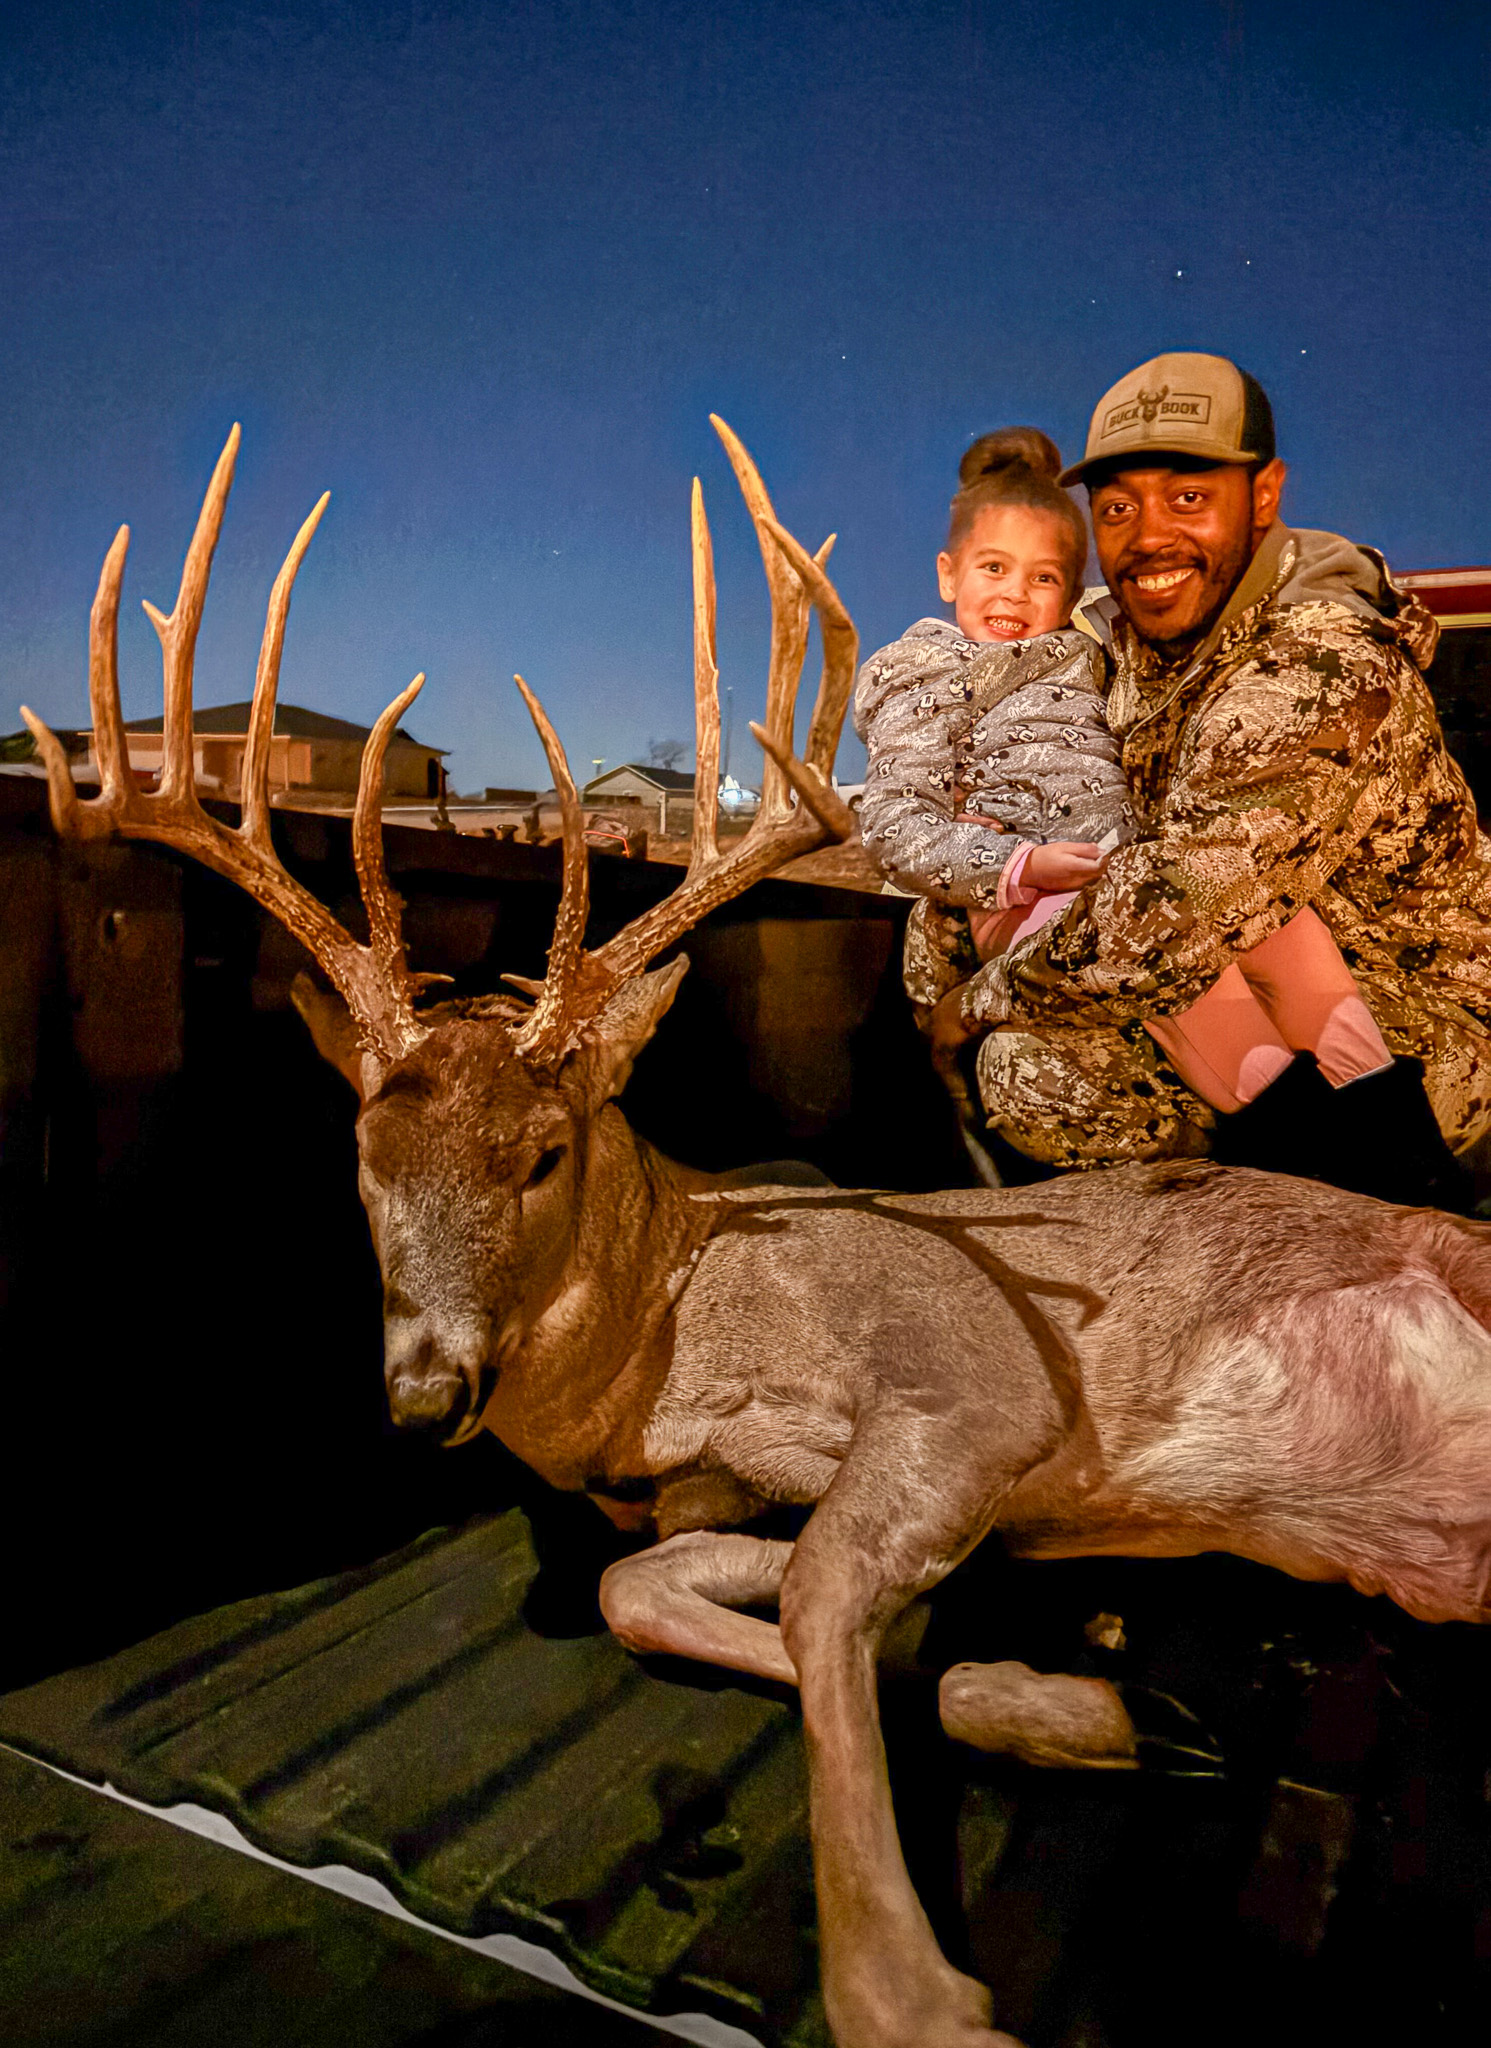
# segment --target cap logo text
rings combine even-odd
[[[1141,389],[1136,397],[1111,408],[1104,419],[1100,439],[1139,425],[1151,426],[1158,422],[1202,426],[1210,422],[1211,395],[1173,392],[1166,386],[1156,391]]]

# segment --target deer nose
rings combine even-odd
[[[397,1428],[413,1431],[433,1431],[455,1426],[463,1417],[470,1398],[465,1380],[458,1371],[437,1361],[433,1341],[425,1340],[415,1357],[389,1379],[388,1389],[391,1415]]]
[[[390,1411],[395,1425],[403,1430],[448,1433],[460,1424],[471,1406],[485,1359],[485,1346],[469,1342],[454,1347],[433,1330],[400,1328],[392,1320],[386,1327],[386,1376]]]

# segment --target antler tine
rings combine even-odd
[[[524,1021],[515,1041],[518,1050],[539,1064],[555,1064],[569,1048],[577,1026],[576,999],[583,966],[583,940],[589,912],[589,872],[581,804],[562,744],[539,700],[520,675],[514,678],[539,734],[560,800],[563,832],[563,871],[562,890],[544,984],[533,1011]]]
[[[389,884],[382,840],[382,800],[386,751],[392,733],[423,687],[426,678],[422,672],[384,710],[370,732],[363,751],[352,828],[353,859],[368,920],[372,966],[388,992],[397,1028],[410,1039],[419,1035],[413,1012],[414,983],[408,970],[401,929],[402,902]]]
[[[790,785],[810,812],[831,835],[840,839],[847,838],[854,829],[854,814],[833,789],[808,770],[796,755],[779,747],[762,726],[752,721],[749,728],[765,753],[777,763]]]
[[[717,603],[712,547],[699,478],[693,480],[691,505],[694,608],[694,652],[696,740],[695,804],[689,873],[694,874],[714,860],[718,853],[717,831],[720,754],[720,726],[716,627]]]
[[[297,534],[272,588],[259,658],[241,773],[242,826],[245,836],[256,843],[265,842],[269,829],[268,775],[283,643],[292,592],[302,561],[331,497],[329,491],[322,495]]]
[[[187,554],[175,606],[168,618],[147,600],[143,605],[162,643],[164,684],[163,759],[159,794],[196,808],[192,710],[193,657],[213,560],[240,444],[241,428],[235,423],[215,467]]]
[[[117,678],[117,619],[129,534],[128,526],[121,526],[106,556],[90,615],[89,686],[94,732],[94,749],[100,768],[101,800],[80,804],[70,765],[57,737],[27,706],[20,706],[22,718],[35,739],[47,771],[50,811],[58,836],[80,839],[109,836],[115,818],[128,812],[136,791],[129,773]]]
[[[821,791],[815,792],[814,801],[793,808],[772,821],[758,818],[744,838],[710,865],[687,877],[677,889],[585,959],[587,1013],[592,1012],[620,982],[642,971],[651,960],[690,931],[708,915],[790,861],[849,829],[853,819],[845,806],[843,827]],[[780,760],[792,761],[790,754],[783,753]]]
[[[95,752],[100,772],[101,795],[127,807],[136,790],[130,773],[118,681],[117,639],[120,599],[130,535],[128,525],[120,527],[106,555],[90,616],[89,647],[89,687]]]
[[[829,785],[855,678],[858,648],[858,633],[824,567],[837,536],[830,535],[815,556],[809,556],[792,535],[775,520],[765,520],[766,527],[804,585],[818,614],[823,647],[823,670],[802,760],[825,785]],[[800,783],[784,768],[801,795]]]
[[[47,773],[50,811],[55,829],[60,836],[82,839],[100,835],[91,813],[93,807],[80,805],[67,756],[58,738],[39,717],[23,704],[19,712],[36,743]],[[111,828],[105,823],[103,830],[107,832]]]
[[[781,747],[792,748],[795,699],[807,648],[809,600],[797,575],[770,539],[764,522],[775,520],[774,508],[754,462],[732,429],[718,416],[710,414],[711,422],[724,446],[756,529],[771,600],[772,629],[764,725]],[[768,823],[790,814],[791,804],[787,780],[769,754],[763,778],[759,819]]]

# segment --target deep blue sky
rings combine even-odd
[[[689,731],[688,478],[703,474],[720,558],[723,661],[743,726],[762,694],[765,612],[758,561],[706,413],[725,415],[757,455],[782,515],[810,546],[837,528],[836,575],[869,649],[936,604],[931,568],[959,452],[976,431],[1030,419],[1073,448],[1102,389],[1161,348],[1210,348],[1243,361],[1271,390],[1292,472],[1288,514],[1377,543],[1402,568],[1491,557],[1491,269],[1486,255],[1488,13],[1481,7],[1196,0],[794,4],[303,4],[10,5],[0,21],[0,730],[23,697],[54,722],[85,723],[85,611],[114,525],[134,528],[123,651],[129,714],[158,709],[158,658],[138,598],[169,604],[201,487],[233,418],[246,438],[198,658],[201,702],[247,695],[267,584],[300,517],[325,486],[334,497],[295,598],[282,689],[287,698],[366,722],[418,667],[431,674],[412,729],[451,750],[455,787],[536,777],[542,764],[509,678],[519,667],[548,702],[580,771]]]

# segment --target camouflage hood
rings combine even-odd
[[[1422,671],[1428,668],[1439,638],[1438,623],[1420,600],[1395,585],[1383,556],[1377,550],[1356,545],[1335,534],[1319,530],[1287,528],[1277,521],[1260,549],[1260,556],[1276,534],[1281,536],[1273,602],[1283,606],[1326,601],[1389,624],[1392,636]],[[1241,584],[1225,616],[1231,616],[1243,593]]]
[[[1382,556],[1326,531],[1290,528],[1277,520],[1264,538],[1254,562],[1265,568],[1266,585],[1277,602],[1290,604],[1318,601],[1339,603],[1363,615],[1391,613],[1395,602]],[[1244,588],[1250,579],[1246,574],[1228,607],[1228,615],[1245,609],[1250,599]]]

